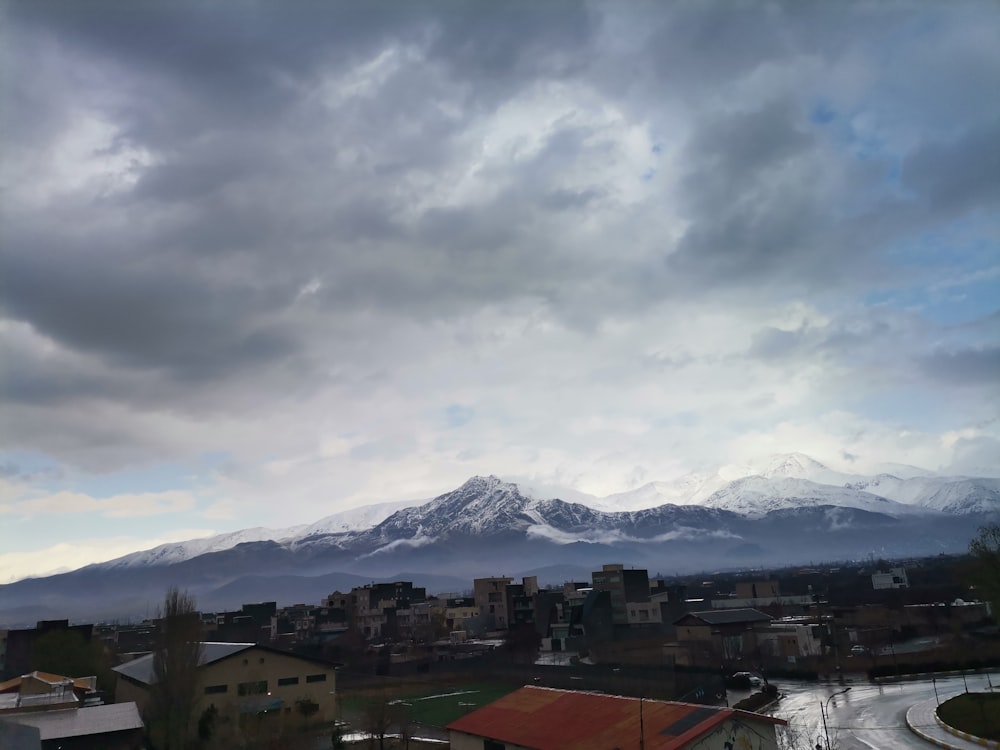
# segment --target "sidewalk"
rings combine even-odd
[[[925,740],[941,747],[956,750],[980,750],[984,747],[996,747],[996,743],[988,743],[984,740],[977,741],[964,739],[954,735],[943,729],[937,720],[935,714],[937,704],[936,699],[932,698],[913,705],[906,713],[906,721],[910,730]]]

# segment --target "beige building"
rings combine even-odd
[[[509,615],[507,607],[506,587],[513,583],[513,579],[508,577],[474,578],[474,601],[481,614],[494,617],[495,628],[506,629],[509,625]]]
[[[207,642],[202,644],[197,691],[199,700],[192,718],[192,732],[198,720],[211,705],[215,707],[220,728],[238,734],[252,731],[259,736],[261,732],[278,734],[284,730],[315,722],[330,721],[337,717],[335,664],[307,658],[256,644]],[[143,711],[148,705],[150,687],[154,682],[153,655],[149,654],[116,667],[118,677],[115,694],[116,701],[135,701]]]

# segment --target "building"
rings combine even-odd
[[[787,723],[777,718],[727,708],[526,686],[447,725],[452,750],[637,750],[686,750],[724,750],[741,747],[752,747],[761,750],[777,750],[775,727]]]
[[[821,625],[798,618],[770,623],[768,627],[756,631],[756,641],[763,656],[772,657],[788,663],[795,663],[798,659],[823,655],[823,629]]]
[[[412,582],[398,581],[389,583],[375,583],[352,589],[350,597],[354,605],[353,613],[354,625],[367,639],[375,640],[398,637],[397,611],[410,609],[414,603],[427,601],[426,588],[412,586]]]
[[[448,632],[465,630],[465,621],[479,616],[479,610],[475,603],[474,598],[449,595],[438,596],[437,603],[438,608],[444,612],[444,624]]]
[[[473,584],[474,601],[481,615],[493,618],[493,627],[500,629],[507,629],[509,622],[509,617],[507,609],[506,587],[513,583],[513,579],[508,577],[475,578]]]
[[[780,597],[780,586],[778,580],[766,580],[764,581],[738,581],[735,585],[735,598],[742,599],[774,599]]]
[[[139,750],[144,747],[143,734],[143,723],[135,702],[130,702],[69,709],[37,710],[22,713],[0,714],[0,748],[38,748],[42,750]],[[37,745],[16,737],[26,737],[30,735],[37,736]]]
[[[903,589],[908,588],[908,581],[905,568],[899,567],[895,567],[886,572],[880,571],[872,574],[871,579],[874,590],[893,589]]]
[[[713,610],[690,612],[675,622],[678,646],[687,653],[678,654],[678,663],[717,665],[722,661],[731,662],[740,660],[745,656],[760,657],[760,647],[757,630],[768,626],[772,620],[771,616],[754,609],[717,609]]]
[[[73,750],[138,750],[143,744],[143,724],[135,702],[103,705],[96,689],[96,677],[72,678],[36,671],[0,683],[0,748],[16,747]]]
[[[654,624],[658,625],[662,622],[660,602],[627,602],[627,624],[632,625],[643,625]]]
[[[196,721],[213,705],[218,721],[234,733],[251,731],[277,734],[290,727],[300,726],[305,721],[333,721],[336,717],[335,664],[290,653],[257,644],[205,642],[201,644],[197,693],[199,700],[192,720]],[[114,668],[119,676],[116,687],[116,701],[134,701],[144,710],[149,704],[151,686],[155,683],[152,653]]]
[[[507,624],[508,628],[524,625],[534,625],[535,601],[539,590],[536,576],[525,576],[520,584],[512,583],[508,584],[505,589],[505,599],[506,611],[508,619]]]
[[[600,591],[606,591],[610,592],[613,621],[615,625],[625,625],[629,623],[627,604],[632,603],[646,603],[650,601],[650,585],[647,571],[643,569],[626,569],[622,564],[604,564],[601,571],[592,572],[593,589]]]
[[[70,626],[68,620],[45,620],[37,622],[36,627],[28,629],[13,629],[6,631],[3,666],[0,676],[0,680],[6,680],[29,672],[34,668],[33,656],[36,641],[52,633],[59,632],[66,633],[69,638],[78,637],[83,641],[89,643],[92,637],[93,624],[74,625]]]
[[[98,695],[96,691],[96,677],[71,678],[44,672],[36,671],[0,683],[0,715],[16,711],[55,708],[76,708],[89,699]]]

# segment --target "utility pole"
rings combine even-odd
[[[823,702],[820,703],[821,707],[821,713],[826,744],[826,750],[831,750],[827,721],[826,710],[828,710],[830,701],[837,696],[846,693],[851,690],[851,686],[829,696],[826,701],[825,706]]]
[[[639,701],[639,708],[640,730],[639,746],[640,750],[645,750],[644,739],[644,733],[643,710],[643,699],[640,694]]]

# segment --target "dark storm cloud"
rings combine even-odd
[[[802,115],[790,100],[770,102],[755,110],[728,113],[703,125],[689,143],[684,156],[689,171],[681,186],[683,201],[688,205],[691,225],[668,260],[668,268],[683,277],[694,276],[703,284],[723,284],[770,276],[806,278],[821,271],[830,242],[823,236],[830,230],[827,201],[832,197],[817,185],[815,171],[822,163],[813,158],[818,141],[802,122]]]
[[[28,321],[39,330],[76,350],[99,352],[123,367],[172,369],[179,377],[196,377],[195,371],[204,367],[216,378],[222,369],[239,368],[286,354],[292,349],[291,336],[259,314],[290,303],[295,291],[272,281],[267,287],[228,283],[222,278],[213,280],[143,255],[141,247],[105,248],[75,244],[66,236],[56,248],[49,244],[53,240],[23,235],[8,240],[13,248],[30,247],[33,251],[6,253],[0,259],[0,272],[7,286],[1,307],[11,318]]]
[[[962,385],[995,387],[1000,381],[1000,345],[978,347],[936,352],[921,359],[920,364],[923,370],[936,379],[955,385]]]
[[[920,196],[932,212],[938,215],[956,217],[973,210],[1000,211],[1000,118],[973,128],[948,143],[929,143],[909,156],[902,166],[902,184],[914,194]]]
[[[39,154],[82,111],[98,111],[119,129],[112,149],[148,153],[134,186],[107,194],[81,193],[4,219],[3,311],[73,351],[92,353],[113,367],[141,370],[171,382],[216,383],[231,375],[339,355],[353,316],[374,310],[406,320],[446,320],[490,304],[542,300],[560,321],[592,331],[606,315],[633,313],[666,299],[696,299],[715,291],[772,294],[871,283],[860,273],[888,240],[898,238],[914,212],[881,196],[882,165],[840,164],[829,154],[838,145],[808,117],[811,102],[783,91],[737,96],[720,107],[707,102],[732,83],[768,66],[796,66],[801,55],[833,59],[894,16],[866,12],[834,14],[828,36],[815,30],[829,10],[798,5],[633,5],[620,39],[612,15],[579,3],[274,3],[20,2],[7,7],[18,46],[4,99],[21,112],[9,140]],[[603,173],[562,180],[578,164],[619,165],[627,160],[603,123],[533,123],[541,141],[530,157],[484,160],[480,125],[537,82],[557,82],[599,94],[645,132],[659,132],[677,104],[693,135],[676,155],[681,178],[674,192],[655,186],[628,208]],[[904,165],[904,184],[951,214],[988,197],[993,161],[974,157],[989,144],[989,132],[972,130],[965,140],[915,151]],[[28,360],[17,386],[26,401],[95,391],[101,375],[65,372],[46,387],[44,363]],[[799,332],[764,331],[751,353],[766,360],[823,345]],[[669,200],[687,228],[678,243],[644,235],[643,225]],[[492,190],[477,201],[427,199],[428,194],[461,175],[472,175]],[[566,246],[567,230],[616,207],[624,233],[616,227]],[[844,210],[857,194],[875,196],[860,212]],[[617,52],[600,57],[609,35]]]
[[[728,80],[766,62],[784,57],[789,53],[789,38],[785,33],[785,8],[776,4],[766,9],[752,5],[739,6],[731,4],[708,6],[697,3],[665,5],[665,14],[652,16],[649,20],[651,26],[643,58],[653,62],[652,70],[667,95],[678,89],[688,91],[693,87]]]

